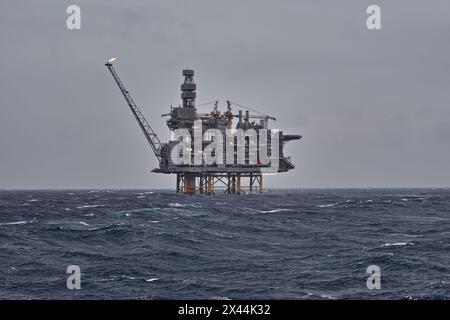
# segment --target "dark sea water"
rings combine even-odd
[[[407,299],[450,299],[450,189],[351,189],[345,190],[274,190],[264,194],[243,195],[185,196],[165,191],[0,191],[0,298],[5,299],[111,299],[188,299],[286,298],[291,299],[377,299],[384,298]],[[67,290],[67,265],[78,265],[81,269],[81,290]],[[369,290],[366,286],[368,265],[378,265],[381,270],[381,290]]]

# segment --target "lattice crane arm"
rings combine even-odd
[[[114,79],[122,93],[128,105],[139,125],[154,153],[159,162],[161,159],[161,143],[158,137],[149,124],[140,110],[123,84],[113,66],[112,62],[116,60],[114,58],[107,60],[105,65],[109,70]]]
[[[232,105],[235,105],[242,108],[247,110],[252,111],[261,115],[263,119],[264,118],[268,118],[268,119],[276,121],[276,118],[269,115],[260,111],[253,109],[247,106],[245,106],[235,102],[229,101]],[[257,118],[257,116],[249,116],[252,118]]]

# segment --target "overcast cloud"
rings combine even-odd
[[[149,173],[158,164],[104,64],[106,57],[118,57],[117,71],[132,95],[163,141],[168,139],[169,132],[161,115],[180,100],[181,70],[187,66],[195,69],[199,103],[219,99],[224,109],[226,98],[264,111],[279,119],[272,125],[292,134],[302,134],[305,139],[288,143],[286,150],[298,168],[288,173],[267,177],[266,187],[449,187],[450,180],[450,2],[446,0],[420,1],[416,0],[276,1],[247,0],[233,1],[198,0],[184,1],[121,1],[115,0],[31,1],[2,1],[0,7],[0,188],[174,188],[175,177]],[[379,4],[382,10],[382,31],[369,31],[366,27],[366,9],[369,4]],[[66,28],[66,7],[71,4],[80,5],[82,12],[81,30],[71,31]]]

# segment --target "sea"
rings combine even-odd
[[[0,299],[450,299],[450,189],[286,189],[268,191],[261,194],[226,195],[222,193],[211,195],[185,195],[166,190],[120,190],[0,191]],[[79,289],[73,287],[74,282],[79,284]]]

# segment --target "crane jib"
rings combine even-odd
[[[116,82],[133,114],[146,138],[150,145],[154,153],[158,160],[161,160],[160,150],[161,148],[161,143],[158,137],[134,101],[129,93],[125,88],[123,84],[115,70],[112,63],[107,62],[105,65],[107,66],[111,74]]]

